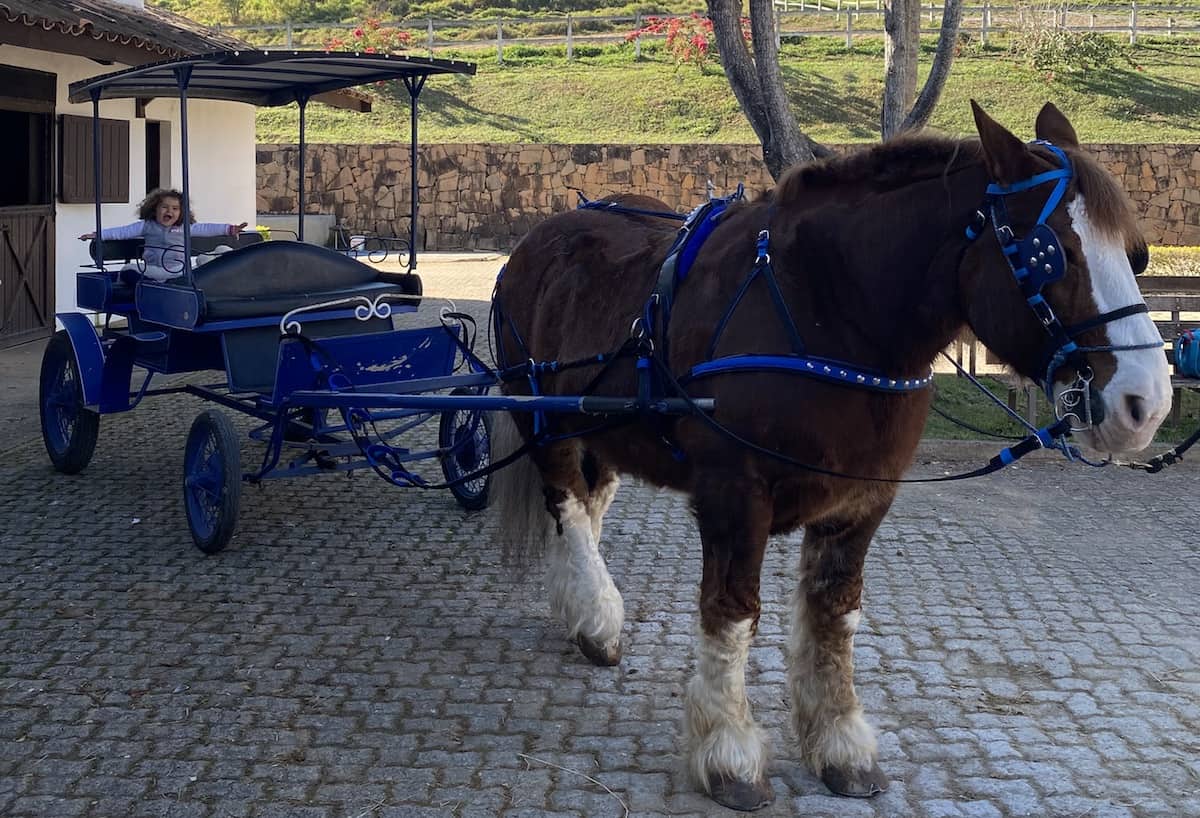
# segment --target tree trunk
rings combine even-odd
[[[918,52],[919,54],[920,0],[884,0],[885,53],[885,72],[881,122],[881,132],[884,140],[888,139],[901,131],[905,115],[916,95]]]
[[[707,0],[709,18],[713,23],[713,31],[719,57],[735,96],[761,143],[765,146],[770,137],[770,130],[762,94],[753,61],[742,37],[740,17],[741,0]]]
[[[708,0],[708,9],[720,58],[733,91],[762,145],[764,162],[775,181],[792,165],[830,154],[829,150],[816,143],[801,131],[789,106],[778,61],[772,0],[750,0],[751,25],[754,54],[752,59],[742,35],[739,0]]]
[[[942,21],[937,49],[929,75],[923,88],[913,107],[901,126],[901,130],[920,129],[926,125],[939,99],[949,74],[955,54],[962,13],[962,0],[945,0]]]
[[[720,60],[735,96],[762,146],[765,166],[776,181],[791,165],[829,155],[831,151],[813,140],[800,129],[789,106],[778,57],[772,0],[749,0],[753,56],[743,40],[741,25],[742,0],[706,0]],[[937,52],[929,76],[918,98],[916,94],[921,6],[919,0],[885,0],[885,87],[880,127],[884,140],[902,131],[924,127],[941,94],[953,60],[962,11],[962,0],[944,0],[944,11]]]

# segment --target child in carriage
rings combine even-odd
[[[182,192],[171,189],[154,189],[138,205],[138,214],[141,221],[123,226],[103,229],[101,237],[105,240],[144,238],[144,271],[137,265],[128,265],[120,272],[121,280],[132,285],[144,276],[154,281],[164,281],[182,275],[184,267],[183,217],[184,213]],[[194,237],[235,236],[247,226],[246,221],[239,224],[215,223],[196,223],[190,212],[187,217],[192,220],[190,233]],[[95,239],[95,233],[87,233],[80,236],[81,240]]]

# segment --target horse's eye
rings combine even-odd
[[[1149,259],[1148,249],[1144,246],[1137,246],[1128,252],[1129,261],[1134,275],[1140,275],[1145,271],[1148,265]]]

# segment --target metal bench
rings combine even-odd
[[[1200,276],[1140,276],[1139,286],[1155,324],[1165,344],[1164,351],[1171,371],[1174,394],[1171,422],[1176,423],[1181,419],[1183,390],[1200,390],[1200,379],[1182,376],[1176,372],[1174,360],[1174,343],[1183,330],[1200,327]],[[1014,377],[1008,387],[1008,405],[1015,410],[1023,404],[1024,414],[1031,423],[1036,423],[1040,389]],[[955,355],[959,364],[976,375],[977,345],[974,337],[968,333],[956,342]],[[998,364],[999,360],[989,351],[985,351],[985,360],[988,365]]]
[[[1172,374],[1172,385],[1175,391],[1171,418],[1171,422],[1179,422],[1182,410],[1182,391],[1188,389],[1200,391],[1200,378],[1184,377],[1176,371],[1174,359],[1174,342],[1183,330],[1200,327],[1200,277],[1178,276],[1142,277],[1138,282],[1153,319],[1166,345],[1165,351]]]

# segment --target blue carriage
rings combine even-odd
[[[320,93],[387,80],[401,80],[411,95],[412,209],[404,272],[388,274],[348,254],[303,242],[304,219],[300,217],[298,241],[261,241],[257,233],[242,234],[231,249],[197,267],[192,257],[212,248],[193,235],[184,217],[181,267],[174,278],[126,283],[113,263],[142,256],[137,240],[103,241],[99,200],[91,264],[77,275],[77,305],[100,318],[74,312],[58,315],[62,327],[46,347],[41,370],[40,411],[44,443],[54,468],[70,475],[87,467],[97,442],[101,415],[130,411],[148,396],[183,392],[262,421],[252,435],[266,444],[262,465],[244,474],[240,460],[240,441],[227,415],[216,407],[198,414],[186,439],[183,490],[187,519],[196,545],[205,552],[219,552],[234,534],[242,483],[332,470],[375,469],[399,485],[429,485],[409,465],[436,459],[455,498],[469,510],[487,503],[489,448],[488,421],[477,401],[493,381],[469,348],[468,316],[450,312],[432,327],[396,328],[393,317],[417,311],[423,291],[416,269],[417,181],[417,98],[429,75],[474,73],[474,66],[463,62],[365,54],[242,51],[208,54],[132,68],[72,84],[71,102],[90,101],[98,121],[101,99],[178,98],[182,132],[184,213],[189,193],[187,102],[196,99],[239,101],[261,106],[300,104],[299,167],[304,168],[306,103]],[[391,442],[431,420],[438,422],[437,446],[409,450]],[[214,371],[213,382],[151,387],[159,376]],[[95,156],[101,155],[101,128],[93,128]],[[426,400],[396,403],[397,396],[418,395]],[[374,405],[361,394],[388,395]],[[304,173],[300,173],[299,202],[304,202]]]

